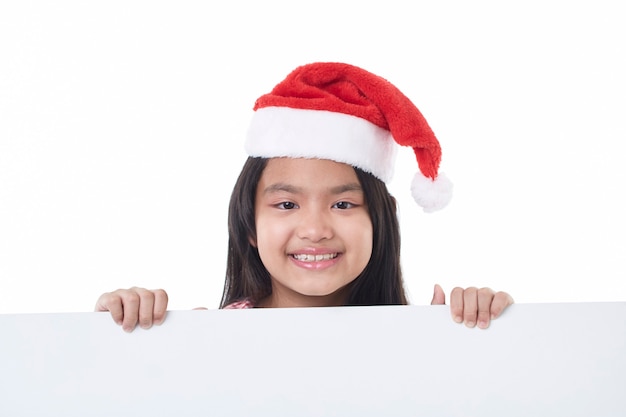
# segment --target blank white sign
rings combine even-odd
[[[430,416],[626,416],[626,302],[514,304],[486,330],[470,329],[452,322],[447,306],[410,306],[187,311],[170,311],[164,324],[149,330],[137,329],[128,335],[113,323],[108,313],[0,314],[0,416],[108,416]]]

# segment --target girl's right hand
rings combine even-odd
[[[123,330],[127,332],[132,332],[138,323],[141,328],[147,329],[154,325],[161,325],[165,319],[168,300],[168,295],[163,289],[152,290],[148,290],[144,288],[133,287],[129,289],[121,289],[108,293],[102,294],[97,301],[95,308],[95,312],[109,311],[113,319],[118,325],[122,325]]]

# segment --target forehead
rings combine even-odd
[[[323,159],[289,158],[273,158],[268,161],[261,177],[261,182],[266,184],[277,182],[294,183],[299,185],[303,185],[311,183],[323,184],[327,186],[336,184],[353,183],[359,183],[358,178],[354,169],[351,165]]]

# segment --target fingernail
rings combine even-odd
[[[462,321],[462,317],[460,316],[456,316],[455,315],[454,320],[457,323],[461,323]]]
[[[467,321],[469,322],[466,322],[466,326],[472,328],[475,326],[475,322],[471,321]]]
[[[479,321],[478,323],[478,327],[482,329],[484,329],[488,327],[488,323],[485,321]]]

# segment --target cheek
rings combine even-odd
[[[363,233],[363,234],[360,239],[361,239],[363,247],[362,249],[365,257],[366,257],[366,264],[370,259],[372,255],[373,249],[373,231],[370,226],[368,231]]]
[[[342,233],[346,242],[350,242],[354,249],[353,253],[358,254],[359,261],[366,264],[371,257],[373,249],[373,227],[368,218],[360,222],[357,222],[350,225],[344,224]]]
[[[277,246],[282,244],[286,236],[289,236],[288,227],[284,222],[267,222],[262,220],[257,222],[256,227],[256,237],[251,239],[251,243],[260,250],[261,250],[269,246]]]

